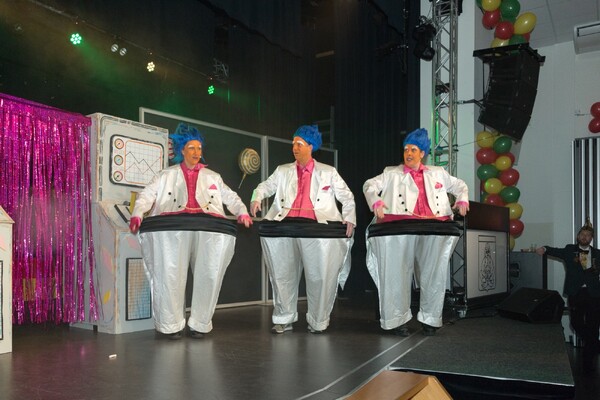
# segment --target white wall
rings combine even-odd
[[[573,139],[591,135],[587,128],[590,119],[589,108],[593,103],[600,100],[600,52],[575,55],[572,41],[538,49],[539,54],[546,57],[545,63],[541,66],[536,100],[530,124],[522,140],[518,164],[515,168],[519,170],[521,178],[517,186],[521,191],[520,202],[524,209],[521,219],[525,226],[524,232],[516,241],[515,249],[528,247],[531,243],[561,247],[566,244],[574,242],[572,189],[573,185],[572,156],[572,147]],[[551,261],[549,265],[549,287],[561,291],[564,277],[562,264]]]
[[[525,226],[524,232],[516,241],[515,249],[528,248],[533,244],[540,245],[563,246],[574,241],[572,191],[572,139],[591,135],[587,128],[590,119],[589,108],[595,102],[600,101],[600,52],[575,55],[572,41],[538,49],[539,54],[547,58],[541,67],[536,100],[530,124],[519,145],[514,152],[518,157],[515,167],[521,175],[517,186],[521,192],[520,203],[524,210],[521,219]],[[488,47],[493,39],[493,31],[486,30],[481,23],[481,12],[472,1],[463,2],[463,14],[459,17],[458,64],[458,100],[481,99],[483,95],[482,80],[483,69],[481,61],[472,56],[473,50]],[[457,119],[459,152],[457,159],[457,176],[466,181],[470,187],[470,200],[479,200],[479,180],[476,175],[477,169],[475,135],[483,128],[477,121],[479,109],[470,105],[459,105]],[[421,61],[421,126],[431,129],[431,63]],[[562,292],[564,274],[561,263],[549,261],[549,288]],[[421,0],[421,15],[428,15],[431,3],[427,0]]]

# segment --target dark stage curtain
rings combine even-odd
[[[301,1],[261,0],[260,2],[244,0],[199,0],[200,2],[209,4],[216,9],[227,14],[231,18],[237,21],[249,30],[257,33],[262,36],[268,41],[298,56],[302,54],[302,47],[303,39],[300,27],[301,23]]]
[[[230,34],[230,47],[236,51],[229,51],[229,63],[235,74],[229,82],[230,96],[227,114],[222,115],[223,121],[217,122],[258,133],[291,140],[292,134],[299,125],[309,122],[314,83],[314,59],[310,54],[310,50],[304,50],[309,54],[299,57],[279,47],[267,42],[261,37],[250,33],[243,29],[231,29]]]
[[[369,209],[362,193],[362,186],[366,180],[381,173],[385,166],[399,164],[402,160],[402,144],[405,133],[419,127],[419,62],[412,55],[412,48],[394,48],[396,44],[410,44],[409,40],[404,40],[405,30],[414,25],[419,9],[410,10],[410,19],[404,22],[404,30],[399,32],[388,24],[387,20],[398,20],[397,16],[390,18],[368,2],[337,0],[335,12],[336,34],[335,38],[336,58],[335,76],[336,84],[336,109],[335,120],[337,147],[340,151],[339,164],[340,172],[354,193],[357,206],[357,228],[352,256],[352,268],[348,284],[349,289],[361,291],[366,288],[374,287],[365,266],[366,251],[364,233],[373,215]]]
[[[0,2],[0,11],[7,22],[0,25],[0,84],[7,93],[56,107],[85,114],[98,112],[136,120],[140,106],[258,133],[288,138],[298,125],[309,122],[314,84],[314,53],[311,49],[310,30],[301,24],[301,1],[254,1],[162,0],[99,1],[43,0],[36,2],[16,0],[12,2]],[[208,78],[214,73],[213,58],[217,58],[229,67],[229,79],[215,82],[216,92],[212,97],[207,94]],[[84,44],[78,48],[70,45],[67,34],[79,30],[84,37]],[[125,58],[110,51],[112,42],[129,49]],[[157,69],[152,73],[146,72],[146,65],[153,57]],[[12,28],[17,25],[23,27],[20,33]]]

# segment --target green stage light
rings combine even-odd
[[[209,95],[213,95],[215,91],[215,87],[212,85],[210,85],[207,90],[207,92]]]
[[[70,41],[73,45],[77,45],[76,46],[81,44],[83,40],[82,36],[78,33],[73,33],[70,37]]]

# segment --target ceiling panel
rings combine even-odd
[[[531,12],[535,14],[537,19],[536,26],[531,34],[530,41],[531,48],[537,48],[565,42],[572,41],[574,27],[582,24],[600,20],[600,0],[520,0],[521,14],[525,12]]]

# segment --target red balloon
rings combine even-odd
[[[484,165],[486,164],[490,164],[494,163],[498,155],[497,154],[492,148],[481,148],[477,151],[476,156],[476,158],[480,164]]]
[[[598,118],[600,118],[600,102],[596,102],[591,106],[590,111],[593,117]]]
[[[501,15],[500,8],[495,9],[497,10],[489,11],[485,11],[482,17],[482,23],[485,28],[489,30],[493,29],[498,23],[500,21]]]
[[[514,31],[514,27],[512,23],[508,21],[501,21],[503,22],[499,22],[496,26],[495,33],[495,37],[503,40],[507,40],[511,38],[513,35]]]
[[[509,168],[509,169],[501,171],[499,177],[499,178],[503,185],[508,186],[512,186],[516,185],[520,177],[520,176],[519,172],[515,169],[513,168]]]
[[[506,152],[508,153],[504,153],[503,155],[509,157],[511,161],[511,165],[514,165],[515,161],[515,155],[510,152]]]
[[[529,42],[530,40],[531,32],[528,32],[522,35],[526,42]]]
[[[501,206],[505,206],[505,203],[502,198],[499,194],[488,194],[486,198],[485,199],[484,203],[492,205]]]
[[[516,237],[520,236],[524,229],[524,224],[518,219],[511,219],[509,225],[509,230],[510,234],[514,237]]]
[[[591,120],[588,126],[589,131],[593,133],[600,133],[600,117],[598,117]]]

